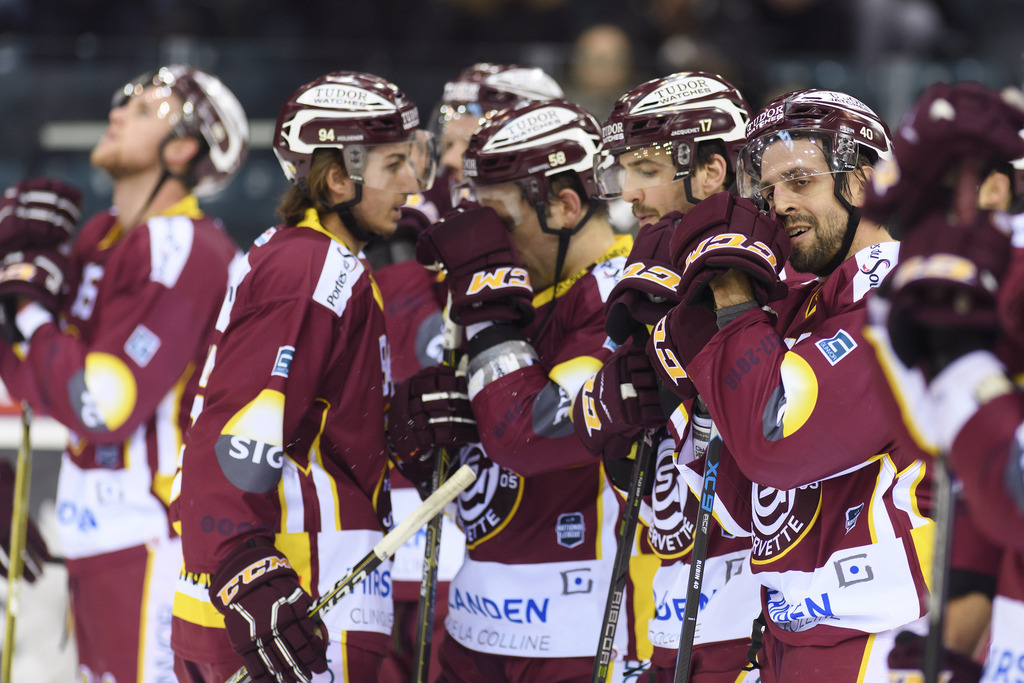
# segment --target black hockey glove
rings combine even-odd
[[[618,348],[595,375],[585,382],[573,405],[572,418],[574,429],[584,445],[593,455],[613,459],[626,457],[643,430],[665,426],[667,418],[661,407],[657,377],[644,351],[637,347],[629,345]]]
[[[636,236],[622,275],[613,288],[605,304],[606,321],[605,328],[610,338],[617,344],[623,344],[632,335],[646,325],[652,326],[681,301],[680,274],[670,259],[669,243],[676,225],[682,217],[682,213],[672,212],[657,223],[643,226]]]
[[[449,290],[452,296],[451,316],[454,322],[464,325],[489,321],[527,325],[535,316],[532,304],[533,293],[528,273],[522,265],[518,251],[505,226],[493,209],[464,202],[451,213],[421,233],[416,250],[416,260],[428,267],[442,266],[446,272]]]
[[[670,244],[672,262],[682,275],[680,286],[683,304],[700,305],[714,311],[714,299],[709,287],[712,278],[732,268],[748,273],[753,284],[756,302],[760,305],[785,297],[787,286],[778,279],[791,250],[789,237],[780,221],[761,212],[752,200],[733,196],[727,192],[719,192],[703,200],[680,220]]]
[[[74,234],[80,216],[81,202],[81,192],[75,187],[54,179],[39,178],[22,181],[6,189],[0,202],[0,256],[5,256],[15,251],[30,249],[43,249],[57,246]]]
[[[68,267],[68,260],[63,251],[57,248],[48,248],[11,252],[0,263],[0,335],[8,344],[28,340],[40,325],[55,319],[55,315],[59,312],[66,290],[66,280],[65,273]],[[19,311],[27,302],[36,302],[39,306],[19,316]]]
[[[307,615],[313,600],[300,586],[298,577],[286,558],[266,538],[256,538],[245,542],[223,563],[219,571],[212,577],[209,592],[213,605],[225,616],[225,626],[232,648],[242,657],[244,665],[254,682],[262,683],[310,681],[313,672],[324,673],[328,667],[326,652],[328,637],[322,622]]]
[[[973,225],[965,227],[950,226],[942,214],[933,214],[923,221],[901,247],[900,263],[895,271],[883,284],[879,293],[889,300],[888,327],[893,349],[907,367],[920,366],[929,380],[954,360],[974,350],[991,348],[1001,335],[997,300],[999,284],[1004,276],[1009,263],[1011,248],[1009,235],[994,227],[990,220],[992,214],[979,212]]]

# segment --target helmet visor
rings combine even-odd
[[[432,186],[436,169],[437,161],[434,136],[427,131],[417,130],[405,140],[400,142],[371,145],[361,144],[348,144],[342,150],[346,171],[351,178],[367,187],[403,193],[413,193],[425,191]]]
[[[647,189],[671,183],[688,175],[691,168],[690,146],[682,142],[665,142],[638,148],[604,149],[595,156],[594,173],[603,199],[611,199],[620,197],[625,193]]]
[[[754,199],[767,206],[773,206],[776,191],[783,191],[809,197],[827,188],[831,193],[834,184],[832,176],[848,170],[837,156],[832,154],[832,136],[826,134],[782,131],[751,140],[741,151],[737,167],[737,184],[740,195]]]

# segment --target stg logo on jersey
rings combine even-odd
[[[284,452],[282,447],[239,435],[221,434],[215,445],[215,452],[219,463],[227,479],[236,487],[249,493],[266,493],[277,485],[284,462]]]
[[[477,294],[486,289],[498,290],[508,288],[530,287],[530,280],[528,272],[523,267],[501,267],[491,271],[482,271],[474,274],[466,292],[467,296]]]

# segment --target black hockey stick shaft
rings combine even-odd
[[[417,628],[414,644],[412,677],[413,683],[426,683],[429,677],[430,658],[436,610],[438,575],[438,567],[440,560],[441,537],[443,509],[427,523],[423,567],[417,611]],[[444,312],[444,364],[455,369],[458,364],[457,356],[461,341],[462,328],[450,319],[451,293],[449,293],[447,306]],[[452,464],[452,457],[446,448],[437,449],[431,483],[432,491],[444,483]]]
[[[674,683],[688,683],[701,594],[703,577],[707,554],[718,475],[718,468],[722,446],[722,438],[716,426],[712,422],[711,435],[706,452],[700,499],[695,528],[683,622],[681,630]]]
[[[470,467],[464,465],[458,470],[405,519],[378,542],[368,554],[361,559],[345,577],[340,580],[312,606],[309,612],[311,616],[329,611],[344,597],[350,593],[381,564],[389,558],[416,532],[472,483],[476,479],[476,475]],[[244,667],[227,680],[226,683],[251,683],[251,678]]]
[[[923,670],[925,683],[938,683],[943,657],[944,609],[948,593],[955,499],[951,475],[947,465],[945,453],[941,453],[935,460],[935,474],[933,485],[935,496],[934,519],[936,527],[935,553],[933,558],[931,591],[928,597],[928,620],[929,628],[925,642],[924,665]]]
[[[610,584],[600,634],[599,644],[590,683],[603,683],[608,677],[619,616],[622,609],[639,512],[643,491],[652,466],[654,450],[650,433],[646,432],[637,445],[625,507],[622,518]]]

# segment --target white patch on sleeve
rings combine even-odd
[[[356,282],[361,276],[365,270],[360,261],[340,244],[332,243],[327,253],[322,271],[312,299],[336,313],[339,317],[343,314]]]
[[[626,256],[618,256],[595,265],[591,273],[596,280],[598,285],[598,289],[602,302],[606,302],[612,290],[619,279],[625,266],[626,260]]]
[[[875,244],[860,250],[855,255],[858,271],[853,278],[853,301],[859,301],[870,290],[878,287],[887,276],[895,269],[898,262],[900,242],[891,241]]]
[[[125,354],[140,367],[146,367],[161,346],[161,340],[155,333],[143,324],[138,324],[125,343],[124,348]]]
[[[150,279],[172,289],[178,280],[189,258],[194,238],[194,225],[191,219],[185,216],[158,216],[149,219],[148,226],[150,235],[151,265]]]

